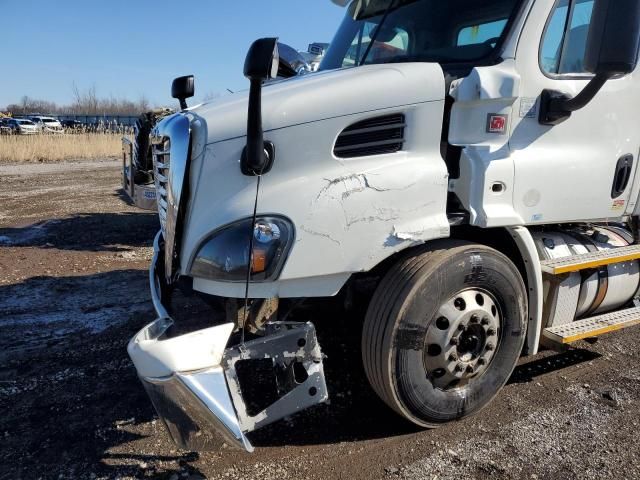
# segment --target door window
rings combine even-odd
[[[545,31],[540,54],[540,64],[544,72],[551,74],[587,73],[584,67],[584,60],[594,0],[558,0]]]

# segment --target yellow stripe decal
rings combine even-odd
[[[607,265],[640,259],[640,252],[636,253],[596,260],[579,263],[565,265],[554,267],[546,267],[543,265],[543,271],[557,275],[565,273],[569,273],[591,268],[595,268]]]

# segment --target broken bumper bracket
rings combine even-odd
[[[227,346],[235,325],[228,323],[170,338],[167,334],[173,322],[160,302],[160,288],[155,272],[156,263],[159,256],[160,233],[154,243],[154,257],[150,271],[152,299],[159,318],[138,332],[129,342],[128,351],[139,376],[159,415],[175,443],[184,450],[199,451],[218,449],[224,442],[250,452],[254,449],[245,434],[328,399],[322,361],[322,356],[313,325],[309,323],[276,322],[268,325],[266,335],[239,345]],[[279,385],[279,397],[259,412],[250,414],[240,380],[237,367],[242,360],[270,360],[274,372],[292,372],[285,387]]]

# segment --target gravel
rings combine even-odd
[[[581,343],[564,353],[546,351],[522,362],[499,397],[477,416],[430,431],[421,431],[399,418],[380,402],[368,386],[361,368],[359,346],[360,318],[345,317],[331,307],[310,306],[306,318],[315,321],[324,354],[331,401],[249,435],[257,450],[252,456],[226,446],[218,451],[198,453],[181,451],[172,444],[140,384],[125,349],[130,336],[154,318],[148,292],[147,271],[152,239],[158,227],[156,216],[123,203],[119,190],[118,162],[0,165],[0,450],[0,479],[274,479],[545,479],[640,478],[640,443],[638,439],[640,400],[640,331],[636,328],[612,334],[594,344]],[[187,298],[184,309],[192,308]]]

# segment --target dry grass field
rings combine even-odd
[[[67,160],[92,159],[103,159],[109,157],[116,157],[120,155],[121,147],[121,135],[109,133],[84,133],[80,134],[48,135],[6,135],[0,136],[0,163],[13,162],[43,162]]]

